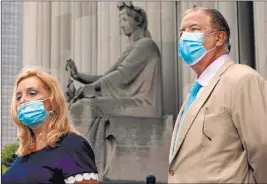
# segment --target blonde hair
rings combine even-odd
[[[58,140],[62,136],[70,132],[74,133],[79,134],[79,133],[72,125],[68,117],[68,109],[66,100],[62,89],[56,79],[52,75],[37,68],[25,68],[17,78],[15,84],[11,107],[11,112],[12,118],[14,122],[18,127],[18,131],[19,147],[16,153],[21,156],[31,153],[34,148],[35,144],[35,139],[30,129],[24,125],[18,120],[17,107],[18,103],[16,101],[16,94],[17,88],[20,82],[25,79],[34,76],[40,79],[43,83],[50,91],[50,98],[48,99],[52,105],[55,113],[51,118],[49,122],[48,128],[48,132],[45,138],[47,145],[51,147],[55,147]]]

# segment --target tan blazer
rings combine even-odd
[[[174,141],[178,127],[177,126],[186,103],[185,101],[180,111],[174,128],[171,145],[169,159],[169,166],[168,183],[247,183],[267,183],[267,82],[256,71],[245,65],[236,64],[232,61],[227,61],[219,70],[199,95],[188,111],[186,116],[173,155],[172,152]]]

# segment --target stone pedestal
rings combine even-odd
[[[145,177],[149,174],[155,175],[157,179],[157,182],[167,183],[168,171],[168,159],[172,133],[173,117],[169,116],[158,118],[125,117],[111,117],[100,120],[90,121],[91,125],[89,125],[89,132],[85,135],[96,154],[96,163],[99,170],[99,175],[100,181],[107,182],[141,182],[145,182]],[[91,132],[95,131],[97,130],[93,137]]]

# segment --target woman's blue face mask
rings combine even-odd
[[[203,45],[203,43],[204,33],[198,32],[183,32],[183,33],[179,41],[178,50],[179,55],[183,60],[184,62],[190,66],[192,66],[199,62],[207,53],[216,48],[216,46],[213,48],[207,51]],[[205,36],[214,34],[215,32],[209,34],[205,34]]]
[[[18,119],[20,121],[26,126],[27,126],[32,129],[35,129],[41,126],[41,124],[45,121],[49,114],[49,112],[45,109],[43,101],[46,100],[46,99],[42,100],[36,100],[28,102],[21,104],[17,107]]]

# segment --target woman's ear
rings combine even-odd
[[[45,101],[44,102],[44,106],[47,111],[50,111],[54,109],[53,101],[54,100],[50,98]]]

